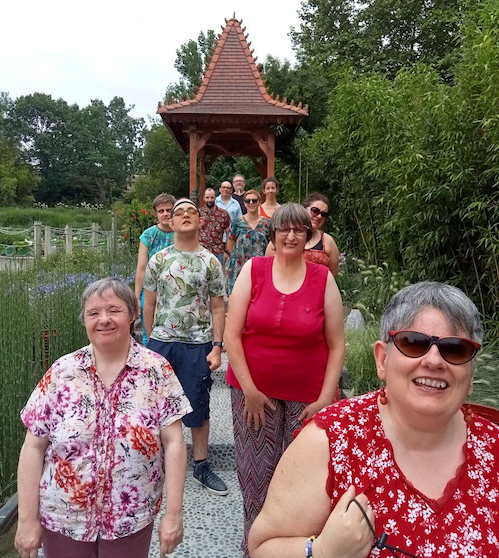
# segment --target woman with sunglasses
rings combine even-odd
[[[303,201],[303,205],[311,217],[312,235],[310,239],[306,244],[303,253],[303,258],[314,263],[327,266],[335,278],[339,270],[339,251],[335,242],[330,235],[322,231],[323,226],[330,217],[329,210],[329,201],[325,196],[317,192],[313,192]],[[275,248],[271,242],[267,248],[266,255],[271,255],[275,254]]]
[[[225,335],[229,364],[226,378],[231,388],[231,394],[237,471],[244,502],[244,536],[242,544],[244,556],[248,557],[247,537],[251,524],[261,509],[273,473],[282,454],[291,441],[293,433],[302,421],[332,402],[341,372],[344,356],[344,339],[342,301],[335,281],[327,268],[306,261],[301,257],[304,247],[311,234],[310,216],[300,204],[286,203],[279,208],[271,219],[270,238],[277,248],[275,257],[254,258],[243,267],[231,295]]]
[[[251,532],[249,544],[252,558],[311,557],[319,558],[393,556],[444,558],[499,556],[499,427],[473,412],[465,402],[472,391],[476,355],[482,343],[483,329],[477,308],[463,292],[453,286],[432,282],[423,282],[402,289],[390,301],[381,320],[380,339],[374,346],[374,356],[382,388],[375,392],[345,400],[321,411],[302,431],[284,455],[273,478],[264,507]]]
[[[307,196],[303,202],[303,206],[307,209],[311,219],[313,233],[312,237],[305,247],[303,257],[309,261],[328,266],[334,277],[337,276],[339,269],[339,251],[333,238],[328,234],[323,232],[322,229],[330,216],[329,211],[329,201],[326,196],[317,192],[313,192]]]
[[[251,189],[244,193],[244,203],[247,210],[246,214],[232,222],[230,232],[226,244],[226,250],[230,258],[227,271],[227,295],[231,294],[234,284],[244,264],[253,257],[265,255],[265,251],[269,241],[269,219],[262,217],[259,211],[261,202],[261,195],[257,190]]]

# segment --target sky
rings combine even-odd
[[[234,15],[242,21],[260,63],[268,54],[295,62],[289,33],[291,26],[298,27],[300,22],[298,15],[301,0],[272,1],[264,0],[243,1],[239,0],[179,0],[175,2],[154,0],[86,0],[82,2],[71,0],[26,0],[5,2],[2,8],[2,31],[0,35],[0,91],[8,92],[12,99],[37,92],[45,93],[83,107],[93,99],[100,99],[107,104],[115,96],[123,97],[127,105],[136,105],[131,115],[146,118],[155,114],[158,101],[163,100],[166,85],[178,81],[179,75],[174,68],[176,49],[191,39],[196,40],[200,31],[214,30],[217,35],[225,21]]]

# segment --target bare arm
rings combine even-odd
[[[226,249],[229,254],[231,254],[234,248],[235,243],[235,239],[233,239],[230,235],[230,233],[227,233]]]
[[[27,431],[20,455],[18,469],[18,525],[14,544],[22,558],[36,558],[42,542],[42,529],[39,519],[39,503],[40,483],[46,448],[49,442],[47,438],[39,438]]]
[[[298,436],[285,452],[279,463],[273,476],[263,509],[253,524],[249,537],[249,547],[252,558],[301,558],[304,554],[307,538],[313,535],[319,535],[313,544],[313,558],[367,558],[373,540],[368,526],[356,505],[349,506],[350,502],[355,496],[355,489],[350,487],[331,513],[331,503],[325,489],[328,474],[329,446],[326,432],[311,422]],[[361,504],[373,522],[372,510],[367,509],[368,500],[363,494],[355,497]]]
[[[165,486],[166,490],[165,507],[165,513],[159,525],[158,529],[160,544],[160,555],[170,554],[183,539],[183,497],[186,473],[186,464],[187,456],[185,443],[182,432],[181,420],[178,420],[161,430],[161,439],[164,450],[165,470]]]
[[[154,316],[157,296],[155,291],[148,291],[146,288],[144,291],[144,302],[143,315],[144,325],[147,337],[149,338],[151,334],[153,327]]]
[[[335,241],[329,234],[325,233],[324,234],[325,250],[329,257],[329,268],[334,278],[338,275],[339,269],[339,257],[340,253]]]
[[[251,259],[243,267],[236,281],[231,295],[225,337],[226,347],[231,367],[245,396],[245,416],[249,426],[254,421],[255,429],[259,428],[260,422],[265,425],[265,404],[273,409],[275,408],[268,398],[256,388],[246,360],[242,343],[242,333],[246,322],[247,312],[251,297]]]
[[[148,262],[148,258],[149,252],[147,246],[140,240],[138,255],[137,267],[136,271],[135,284],[135,294],[140,308],[140,300],[141,294],[143,287],[144,276],[146,268]]]
[[[213,337],[214,341],[221,341],[223,340],[225,325],[225,305],[223,296],[210,298],[210,309],[212,317],[213,329]],[[214,346],[206,358],[211,371],[215,370],[221,365],[221,347]]]
[[[311,417],[317,412],[326,406],[332,403],[333,399],[341,374],[344,361],[345,351],[344,329],[342,300],[338,288],[332,275],[328,273],[324,301],[324,317],[325,338],[328,348],[328,356],[323,384],[318,399],[306,407],[300,415],[300,419]]]

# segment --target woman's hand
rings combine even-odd
[[[364,510],[370,522],[374,525],[374,514],[368,503],[368,499],[364,494],[356,495],[355,486],[350,486],[332,511],[320,535],[313,543],[313,553],[315,558],[367,558],[373,545],[373,535],[366,521],[359,508],[352,500],[356,499]]]
[[[260,424],[264,427],[266,423],[265,414],[265,406],[266,406],[275,411],[276,409],[275,405],[272,403],[268,397],[258,390],[255,390],[244,394],[245,398],[244,418],[249,428],[253,421],[255,430],[259,430]]]
[[[184,530],[183,527],[183,520],[181,515],[172,517],[165,514],[160,523],[158,529],[160,548],[160,557],[163,558],[165,554],[169,554],[173,552],[176,547],[182,542]]]
[[[299,421],[303,421],[304,419],[308,419],[314,416],[318,412],[328,405],[328,403],[318,400],[305,407],[298,417]]]
[[[38,519],[27,521],[18,521],[17,530],[14,543],[16,549],[22,558],[37,558],[38,554],[38,549],[42,546],[43,532],[42,527]]]

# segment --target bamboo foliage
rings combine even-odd
[[[427,66],[418,64],[400,71],[393,81],[376,74],[358,76],[346,71],[330,95],[330,111],[324,127],[313,134],[303,145],[311,172],[311,188],[327,189],[333,204],[338,241],[341,248],[379,266],[383,260],[394,269],[403,269],[411,281],[430,279],[453,282],[465,290],[479,306],[491,325],[497,330],[497,309],[499,305],[499,207],[498,203],[499,165],[499,4],[488,1],[464,26],[460,63],[455,68],[453,83],[444,82],[436,71]]]

